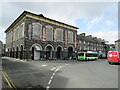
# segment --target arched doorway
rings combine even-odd
[[[16,51],[16,58],[18,58],[18,54],[19,48],[17,46]]]
[[[9,47],[8,49],[7,55],[9,58]]]
[[[46,59],[52,59],[52,47],[51,46],[47,46],[46,49]]]
[[[73,47],[69,47],[68,50],[68,58],[71,59],[73,58]]]
[[[57,48],[56,57],[57,59],[61,59],[62,55],[62,48],[60,47]]]
[[[23,46],[21,44],[20,51],[21,49],[20,54],[20,59],[23,59]]]
[[[36,45],[32,46],[32,60],[40,60],[40,50],[41,50],[40,46]]]
[[[13,46],[13,59],[15,56],[15,48]]]
[[[10,57],[12,57],[12,47],[10,50]]]

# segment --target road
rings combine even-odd
[[[21,88],[30,88],[34,87],[37,88],[41,88],[41,86],[45,88],[85,88],[118,88],[118,65],[112,65],[108,64],[106,60],[102,60],[102,59],[94,61],[85,61],[67,60],[62,60],[44,61],[23,61],[10,58],[3,58],[2,61],[2,65],[4,70],[8,75],[9,77],[16,86],[16,87]]]

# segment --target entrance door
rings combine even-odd
[[[32,60],[40,60],[40,50],[39,46],[36,46],[32,47]]]
[[[18,48],[17,46],[16,53],[16,58],[18,58]]]
[[[71,59],[73,58],[73,49],[74,48],[70,47],[68,49],[68,58]]]
[[[40,58],[40,51],[37,51],[35,48],[34,51],[34,60],[39,60]]]
[[[21,46],[20,57],[20,59],[23,59],[23,46]]]
[[[46,55],[46,59],[52,59],[52,47],[51,46],[47,46],[46,51],[47,49]]]
[[[60,59],[62,55],[61,56],[61,51],[62,51],[61,47],[58,47],[57,49],[56,56],[59,60]]]

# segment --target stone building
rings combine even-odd
[[[94,37],[91,36],[93,35],[87,35],[84,33],[80,33],[82,34],[77,35],[77,50],[80,51],[78,50],[83,51],[97,51],[100,57],[104,57],[105,58],[107,54],[108,50],[107,47],[108,49],[108,45],[107,45],[105,40],[100,38]]]
[[[115,41],[115,50],[119,51],[120,53],[120,39],[119,39]]]
[[[46,17],[41,14],[38,15],[30,12],[24,11],[7,29],[5,32],[6,34],[6,50],[7,56],[15,58],[26,59],[40,60],[45,59],[67,59],[74,56],[76,48],[76,41],[77,29],[79,28],[60,22]]]
[[[0,59],[2,57],[3,47],[3,43],[4,42],[0,41]]]

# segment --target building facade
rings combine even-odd
[[[3,43],[4,42],[0,41],[0,59],[2,57],[3,49]]]
[[[82,34],[77,35],[77,51],[97,51],[99,55],[99,58],[106,58],[107,54],[107,52],[109,51],[108,47],[109,49],[108,45],[107,45],[105,40],[100,38],[94,37],[91,36],[93,35],[87,35],[84,33],[80,33]]]
[[[115,50],[119,51],[120,53],[120,39],[119,39],[115,41]]]
[[[39,15],[25,11],[8,27],[9,28],[5,31],[6,35],[6,55],[10,57],[24,59],[40,60],[45,59],[67,59],[74,56],[76,48],[76,40],[77,30],[78,28],[61,22],[53,20],[43,16],[42,14]]]

